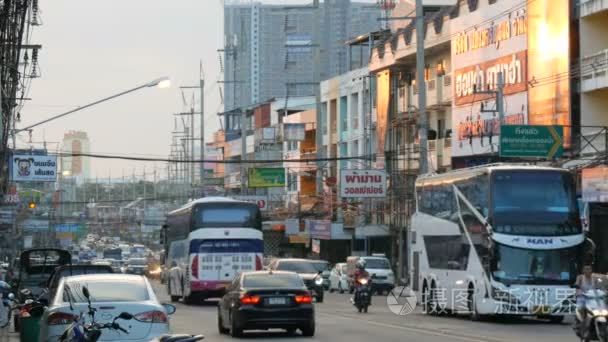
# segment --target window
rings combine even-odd
[[[313,273],[319,273],[315,267],[312,263],[303,261],[282,261],[277,264],[276,270],[285,271],[289,271],[297,273],[304,273],[302,274],[308,273],[312,274]]]
[[[108,279],[108,280],[87,279],[86,284],[78,282],[77,278],[74,280],[66,283],[68,287],[63,293],[63,301],[66,302],[86,303],[86,298],[82,291],[82,287],[86,285],[90,294],[92,302],[139,302],[149,300],[149,295],[144,279],[124,281],[117,278]]]
[[[360,118],[359,111],[359,93],[355,93],[351,95],[350,106],[350,112],[352,124],[352,128],[354,129],[358,129],[359,127],[359,122]]]
[[[302,280],[299,276],[292,274],[252,274],[243,276],[243,288],[293,288],[304,287],[304,284]]]
[[[445,235],[441,236],[423,236],[426,252],[430,268],[440,269],[461,270],[466,270],[468,262],[470,247],[466,237],[459,235]]]

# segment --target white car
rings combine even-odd
[[[331,271],[329,279],[330,279],[330,287],[329,292],[339,291],[341,293],[343,293],[349,289],[347,269],[347,263],[337,263]]]
[[[54,298],[40,321],[40,341],[58,341],[62,334],[76,318],[82,314],[86,322],[90,322],[90,318],[87,314],[88,308],[82,289],[85,285],[90,293],[92,307],[96,310],[95,318],[97,323],[109,323],[123,312],[131,313],[135,318],[129,321],[117,320],[120,325],[127,330],[128,334],[118,331],[104,329],[99,341],[113,341],[146,342],[169,332],[169,315],[175,313],[175,307],[169,304],[162,304],[158,301],[148,280],[142,276],[119,274],[89,274],[77,276],[65,277],[61,281]]]

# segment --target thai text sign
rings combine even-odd
[[[250,168],[248,171],[248,186],[251,188],[278,187],[285,187],[285,168]]]
[[[30,181],[49,182],[55,182],[57,177],[57,165],[56,156],[40,155],[13,155],[11,159],[11,176],[13,181],[22,182]]]
[[[563,153],[563,126],[521,125],[502,125],[500,137],[500,156],[505,157],[530,157],[549,158],[560,157]]]
[[[385,171],[377,170],[341,170],[340,183],[340,196],[343,198],[359,198],[382,197],[386,197],[386,175]]]
[[[527,89],[527,51],[521,51],[514,54],[506,56],[478,64],[469,66],[455,71],[455,104],[459,106],[468,104],[477,101],[481,101],[490,98],[494,98],[494,94],[476,94],[474,90],[483,91],[490,89],[496,89],[498,73],[503,72],[504,88],[504,95],[514,94],[523,91]]]

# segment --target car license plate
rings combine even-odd
[[[271,305],[285,305],[286,303],[286,298],[282,297],[274,297],[268,299],[268,304]]]

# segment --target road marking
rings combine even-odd
[[[386,328],[392,328],[407,331],[420,333],[424,334],[450,338],[463,341],[472,342],[501,342],[505,340],[503,340],[494,338],[486,336],[477,336],[457,335],[453,332],[446,332],[434,331],[421,328],[417,328],[409,326],[404,326],[392,324],[377,322],[358,318],[357,316],[340,314],[338,315],[334,314],[330,314],[322,312],[318,312],[317,314],[323,315],[335,318],[338,317],[345,319],[353,319],[373,325]]]

